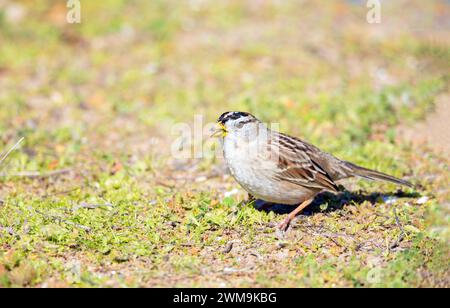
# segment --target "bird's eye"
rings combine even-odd
[[[235,124],[236,128],[240,128],[239,129],[243,127],[245,123],[243,122],[238,122],[237,124],[236,122],[236,126]]]

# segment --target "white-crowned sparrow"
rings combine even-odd
[[[273,203],[292,205],[298,205],[278,227],[282,230],[286,230],[297,213],[310,204],[316,195],[323,191],[337,192],[338,188],[335,182],[339,180],[355,176],[371,180],[382,180],[413,187],[411,183],[377,171],[371,170],[337,158],[300,139],[280,133],[269,128],[250,113],[242,112],[225,112],[218,120],[218,129],[212,136],[223,136],[223,151],[226,162],[231,173],[238,183],[251,195],[258,199]]]

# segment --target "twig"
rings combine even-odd
[[[322,225],[303,224],[302,226],[295,225],[295,227],[300,229],[303,231],[307,230],[305,228],[309,228],[315,229],[319,232],[310,232],[310,234],[317,235],[321,235],[327,237],[339,238],[340,237],[347,238],[355,241],[355,240],[354,236],[348,234],[342,233],[337,233],[326,227]],[[328,231],[328,233],[322,232],[324,230]],[[306,227],[304,228],[301,227]]]
[[[22,138],[20,138],[18,142],[5,153],[0,160],[0,166],[4,161],[11,153],[13,151],[18,148],[21,143],[23,142],[24,138],[23,136]]]
[[[79,209],[79,208],[94,209],[101,207],[110,207],[114,206],[110,203],[100,204],[91,204],[84,202],[83,202],[78,205],[76,205],[73,209],[73,211],[75,211]]]
[[[75,223],[69,220],[64,219],[60,217],[51,215],[48,215],[40,211],[35,209],[35,212],[49,219],[64,223],[68,224],[83,230],[87,232],[90,232],[92,229],[90,227]]]
[[[41,198],[47,198],[59,195],[65,195],[75,191],[79,189],[80,189],[80,187],[76,187],[68,190],[59,191],[52,193],[46,194],[41,196]]]
[[[389,249],[391,250],[399,246],[399,244],[404,238],[406,234],[401,224],[395,208],[393,208],[393,213],[395,218],[396,224],[400,230],[400,233],[397,239],[394,243],[390,245]]]
[[[168,183],[162,180],[157,179],[155,182],[156,185],[160,185],[164,187],[171,188],[171,189],[176,187],[175,184]]]
[[[311,231],[306,228],[302,228],[300,227],[299,229],[304,232],[311,235],[316,236],[321,236],[326,238],[331,241],[337,246],[342,247],[342,245],[338,243],[335,239],[340,237],[343,235],[332,233],[326,233],[320,232],[321,231],[319,228],[319,232],[316,232],[311,230]],[[345,239],[345,236],[344,237]]]
[[[0,174],[0,178],[11,177],[15,177],[36,178],[43,178],[55,176],[64,174],[68,173],[72,171],[72,169],[63,169],[59,170],[56,170],[47,172],[29,171],[25,171],[11,174],[1,173]]]

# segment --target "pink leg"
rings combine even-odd
[[[309,199],[300,204],[297,208],[290,213],[288,215],[282,223],[278,225],[278,228],[282,231],[286,231],[288,228],[291,222],[300,211],[301,211],[313,201],[313,198],[312,198],[310,199]]]

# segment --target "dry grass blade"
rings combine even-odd
[[[0,178],[2,178],[9,177],[7,178],[14,177],[35,178],[43,178],[61,175],[69,173],[73,170],[71,169],[63,169],[59,170],[56,170],[47,172],[29,171],[25,171],[12,174],[0,173]]]
[[[90,227],[76,223],[72,221],[56,216],[52,215],[49,215],[38,210],[35,210],[35,212],[43,216],[48,219],[59,222],[67,224],[83,230],[87,232],[90,232],[92,229]]]
[[[12,152],[19,147],[22,142],[23,142],[24,138],[23,136],[21,139],[2,156],[0,160],[0,166]]]

